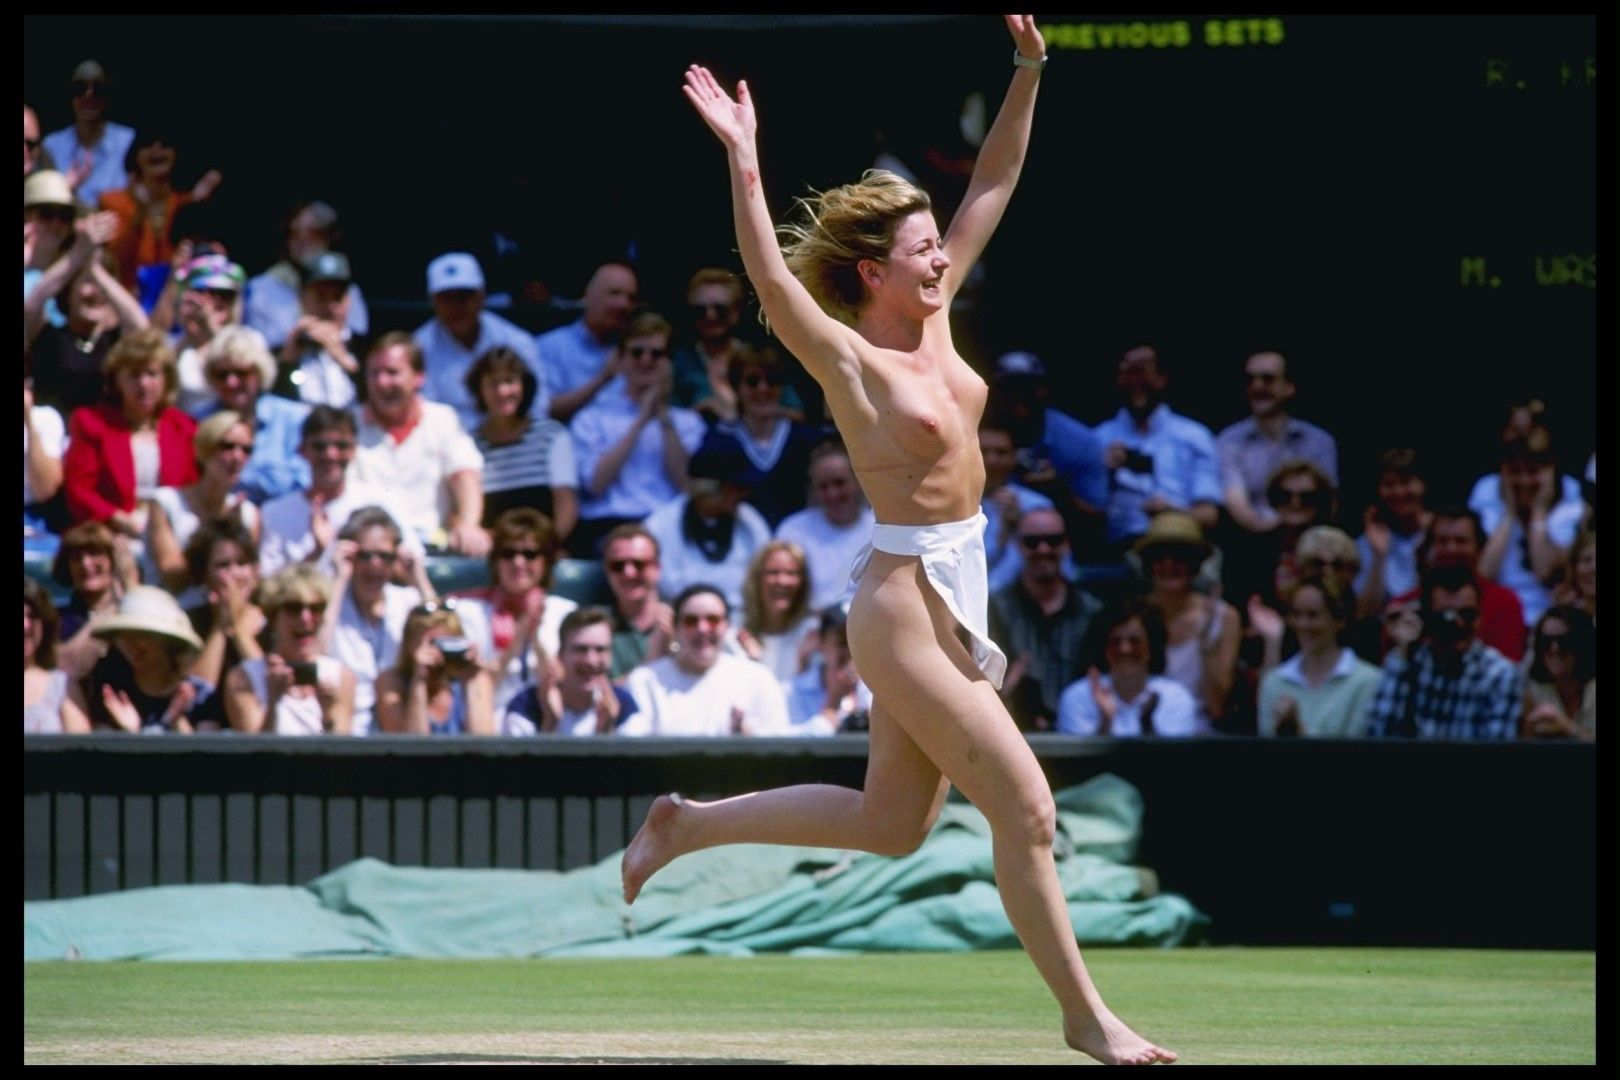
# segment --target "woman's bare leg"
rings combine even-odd
[[[1102,1000],[1080,956],[1052,854],[1056,823],[1055,801],[1037,759],[996,694],[955,635],[955,623],[941,599],[927,584],[918,561],[875,553],[849,620],[849,640],[858,670],[916,744],[986,817],[991,827],[996,881],[1009,920],[1062,1009],[1068,1044],[1106,1063],[1174,1062],[1176,1055],[1138,1036],[1112,1014]]]
[[[937,818],[949,786],[938,770],[885,709],[874,703],[869,733],[869,759],[864,791],[823,784],[795,785],[704,803],[660,795],[626,852],[622,864],[625,899],[632,903],[651,874],[682,854],[730,843],[764,843],[862,850],[885,855],[902,855],[917,849]]]

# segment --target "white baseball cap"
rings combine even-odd
[[[465,252],[451,252],[439,256],[430,262],[427,269],[427,290],[430,297],[440,292],[451,290],[471,290],[484,291],[485,281],[480,265],[475,257]]]

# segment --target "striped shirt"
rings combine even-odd
[[[484,457],[483,488],[487,493],[530,487],[577,487],[578,482],[573,443],[566,426],[551,418],[532,418],[519,441],[498,445],[490,443],[481,428],[473,433],[475,444]]]

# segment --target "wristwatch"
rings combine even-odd
[[[1043,70],[1049,57],[1044,55],[1038,59],[1034,59],[1023,56],[1015,47],[1013,58],[1014,66],[1033,69],[1039,72]]]

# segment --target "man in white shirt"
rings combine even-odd
[[[424,356],[427,376],[422,393],[428,400],[453,407],[464,430],[473,431],[483,419],[477,404],[465,383],[467,372],[477,359],[496,346],[505,346],[518,355],[534,374],[538,387],[530,413],[538,418],[548,415],[549,387],[542,370],[534,336],[507,320],[485,310],[485,280],[480,264],[470,253],[452,252],[437,256],[427,267],[427,290],[436,314],[413,333]]]
[[[753,556],[771,540],[770,528],[760,512],[744,501],[761,477],[735,438],[725,434],[711,434],[688,462],[688,494],[678,496],[649,515],[643,523],[661,553],[660,593],[668,600],[692,584],[708,584],[720,590],[733,610],[742,605],[744,584]]]
[[[811,607],[818,612],[842,600],[848,587],[850,571],[857,556],[870,540],[875,516],[864,500],[846,452],[835,444],[826,444],[811,452],[809,471],[812,505],[785,518],[777,528],[776,539],[795,541],[806,553],[811,585]]]
[[[466,556],[483,557],[490,548],[490,537],[480,524],[483,509],[482,458],[450,406],[423,400],[420,393],[425,379],[423,353],[413,338],[401,331],[381,336],[366,357],[363,369],[368,394],[357,424],[357,449],[352,467],[352,479],[377,486],[386,494],[385,504],[407,530],[415,531],[427,547],[444,547]]]

